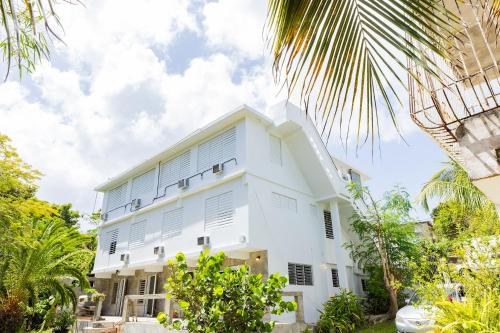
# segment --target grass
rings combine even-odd
[[[395,333],[396,331],[394,321],[388,321],[386,322],[380,323],[373,326],[367,327],[356,331],[356,333]]]

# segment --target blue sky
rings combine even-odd
[[[85,7],[60,4],[57,9],[66,30],[62,36],[67,45],[53,43],[51,60],[41,64],[33,75],[20,81],[14,76],[0,86],[0,131],[10,136],[24,159],[44,173],[40,186],[39,197],[56,202],[72,202],[78,210],[89,212],[94,208],[95,196],[93,189],[95,185],[155,153],[204,124],[243,103],[250,105],[262,112],[286,97],[274,84],[270,57],[263,38],[263,29],[266,12],[266,1],[240,0],[196,1],[182,0],[143,0],[140,6],[133,0],[88,0]],[[387,116],[381,120],[381,156],[376,153],[373,159],[368,145],[355,154],[354,146],[350,142],[347,157],[335,135],[329,144],[331,151],[356,165],[371,176],[370,186],[378,196],[398,182],[414,196],[427,179],[440,168],[446,157],[434,143],[415,127],[403,107],[397,114],[401,129],[409,146],[400,141]],[[426,215],[419,209],[418,214],[422,219]]]

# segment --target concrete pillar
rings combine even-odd
[[[337,266],[339,280],[339,284],[340,288],[348,289],[349,287],[346,265],[347,260],[346,256],[348,255],[346,251],[343,246],[345,242],[345,240],[342,234],[342,229],[340,221],[340,217],[338,204],[336,200],[332,200],[330,203],[330,208],[332,219],[333,228],[334,234],[334,238],[336,258],[335,259]]]
[[[101,316],[103,301],[102,299],[99,299],[93,318],[93,321],[96,321],[100,320]]]

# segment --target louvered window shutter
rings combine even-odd
[[[125,183],[121,185],[110,190],[108,194],[107,207],[107,211],[109,211],[115,208],[117,208],[125,204],[127,191],[127,183]]]
[[[271,162],[278,165],[282,165],[282,144],[281,139],[273,135],[270,135],[270,158]]]
[[[132,199],[140,199],[144,200],[147,195],[152,195],[154,187],[155,168],[137,177],[132,180],[132,191],[131,195]]]
[[[190,172],[190,151],[186,151],[186,152],[175,158],[171,160],[165,162],[160,165],[159,188],[161,193],[166,186],[176,183],[180,180],[188,177]]]
[[[174,210],[167,212],[163,214],[162,229],[162,238],[164,239],[174,237],[179,235],[182,233],[183,225],[183,208],[179,208]]]
[[[113,254],[116,252],[116,248],[118,236],[118,229],[114,229],[107,232],[106,233],[106,248],[109,255]]]
[[[198,150],[198,159],[197,166],[199,171],[207,170],[217,163],[221,163],[235,157],[236,153],[236,128],[233,127],[221,134],[199,145]]]
[[[324,218],[325,228],[326,238],[330,239],[334,239],[333,227],[332,222],[332,216],[330,211],[326,211],[325,209],[324,214]]]
[[[333,287],[339,287],[339,281],[338,270],[336,269],[331,269],[332,279]]]
[[[298,264],[288,263],[289,284],[296,285],[306,285],[310,286],[313,285],[312,269],[311,265]]]
[[[219,227],[225,226],[233,223],[234,217],[233,196],[233,192],[231,191],[206,199],[205,208],[205,230],[210,230]]]
[[[117,297],[118,291],[118,282],[114,282],[112,286],[111,297],[111,304],[116,304]]]
[[[145,234],[146,226],[146,220],[138,222],[132,224],[130,229],[129,244],[129,248],[131,249],[139,247],[143,245],[144,245]]]
[[[146,282],[148,282],[144,279],[140,279],[139,281],[138,290],[138,294],[141,295],[145,295],[146,287]],[[138,302],[138,304],[142,304],[144,303],[144,299],[139,299]]]

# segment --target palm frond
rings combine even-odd
[[[406,57],[425,69],[427,73],[439,79],[440,71],[431,57],[421,52],[418,45],[422,45],[442,57],[448,57],[447,49],[450,45],[446,37],[453,31],[450,22],[458,22],[456,17],[437,1],[427,0],[305,0],[299,1],[269,0],[267,25],[270,31],[269,40],[274,56],[274,71],[276,80],[285,80],[289,96],[297,90],[307,113],[311,113],[311,106],[315,106],[312,115],[327,140],[330,136],[336,120],[340,123],[340,134],[345,127],[348,139],[351,123],[356,122],[356,141],[375,141],[375,133],[379,133],[379,110],[384,106],[397,129],[396,106],[402,104],[399,91],[402,87],[406,89],[406,75],[413,75],[404,61]]]

